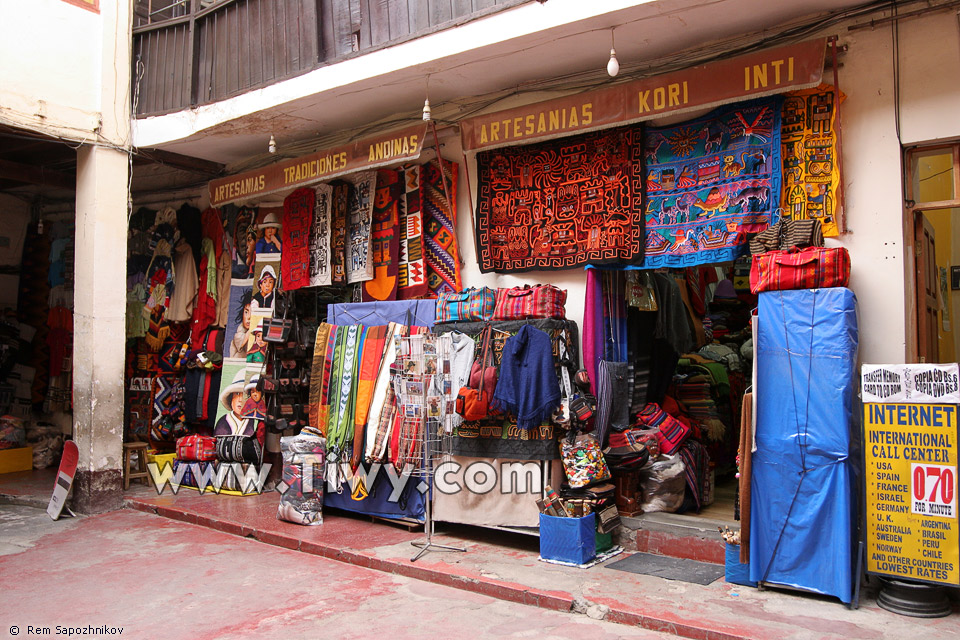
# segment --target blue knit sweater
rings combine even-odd
[[[491,404],[493,410],[508,411],[516,416],[518,428],[533,429],[549,418],[561,404],[561,392],[553,360],[551,338],[547,333],[526,324],[517,334],[506,340],[501,360],[497,384]]]

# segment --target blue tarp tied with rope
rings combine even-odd
[[[856,529],[859,493],[857,480],[858,438],[854,425],[858,331],[855,295],[846,287],[760,293],[758,317],[755,451],[752,458],[750,541],[750,580],[793,587],[836,597],[850,604],[857,578],[855,571]]]

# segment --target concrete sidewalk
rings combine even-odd
[[[438,525],[437,543],[466,547],[467,553],[431,552],[416,562],[410,562],[417,550],[409,543],[424,539],[423,533],[405,527],[330,510],[325,512],[322,526],[304,527],[276,520],[278,494],[247,497],[204,495],[183,488],[178,495],[157,495],[151,488],[137,487],[127,493],[130,508],[307,554],[544,609],[588,612],[609,621],[696,639],[724,640],[745,638],[795,640],[818,638],[904,638],[923,637],[932,640],[960,637],[960,619],[957,615],[937,620],[920,620],[898,616],[879,608],[869,590],[862,596],[860,609],[850,611],[836,599],[776,590],[758,590],[717,581],[705,586],[606,569],[603,565],[584,570],[539,562],[537,538],[465,526]],[[0,495],[8,492],[0,480]]]
[[[311,638],[421,640],[428,638],[468,637],[489,640],[505,637],[614,640],[623,637],[639,640],[668,640],[666,634],[594,620],[586,616],[537,609],[470,592],[345,564],[130,510],[54,522],[36,507],[0,505],[0,587],[4,598],[0,614],[0,637],[67,637],[66,629],[86,631],[69,637],[119,637],[139,639],[200,640],[251,638]]]

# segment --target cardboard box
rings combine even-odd
[[[33,447],[22,447],[13,449],[0,450],[0,473],[9,473],[23,471],[31,471],[33,467]]]

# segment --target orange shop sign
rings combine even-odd
[[[737,100],[763,96],[817,85],[821,82],[827,40],[819,39],[765,50],[588,92],[469,118],[460,123],[464,150],[472,150],[523,143],[650,119],[662,114],[695,109]]]
[[[358,140],[347,144],[228,177],[209,182],[210,205],[215,207],[237,201],[249,199],[333,178],[364,169],[370,169],[404,161],[418,159],[426,131],[425,124],[421,123],[406,128]]]

